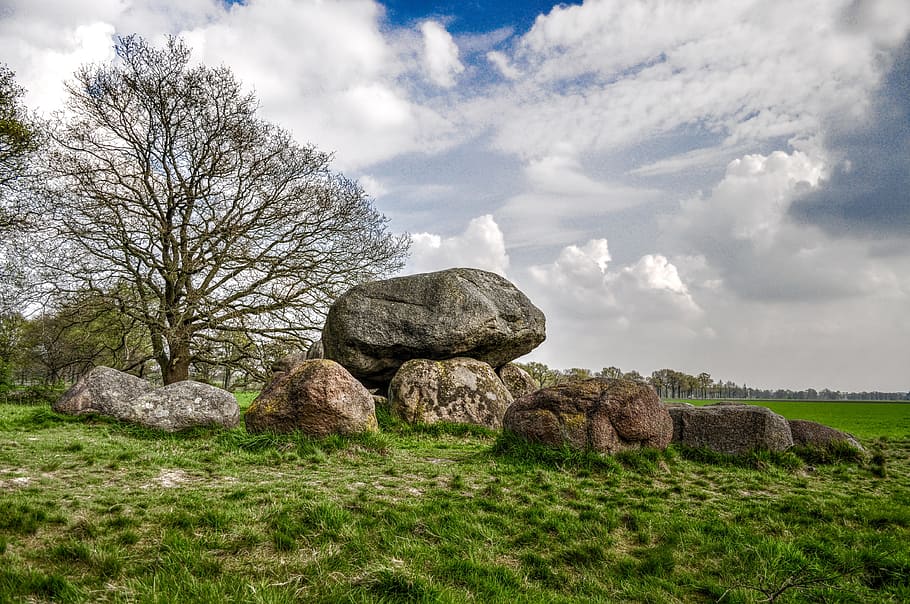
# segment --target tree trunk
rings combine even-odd
[[[181,381],[189,380],[190,353],[189,341],[177,341],[175,342],[169,342],[170,355],[165,365],[161,367],[163,383],[166,385]]]

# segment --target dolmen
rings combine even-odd
[[[457,268],[378,281],[357,285],[338,298],[329,310],[321,339],[319,353],[342,366],[364,386],[388,395],[389,411],[397,418],[412,423],[432,423],[440,421],[473,424],[499,430],[504,413],[515,398],[537,388],[529,375],[509,362],[535,349],[546,337],[544,314],[520,290],[500,275],[477,269]]]
[[[219,388],[195,381],[181,381],[159,388],[145,380],[108,367],[97,366],[84,375],[51,407],[57,412],[70,415],[95,414],[148,428],[169,432],[174,432],[195,427],[215,427],[232,428],[239,424],[239,407],[233,394]]]

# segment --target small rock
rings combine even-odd
[[[540,389],[537,384],[530,374],[519,366],[512,363],[508,363],[499,368],[497,373],[515,400]]]
[[[845,443],[860,451],[865,451],[855,436],[816,422],[805,420],[794,419],[788,421],[795,446],[822,447],[834,443]]]

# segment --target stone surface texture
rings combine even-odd
[[[394,377],[389,388],[389,404],[392,415],[410,423],[433,423],[441,421],[479,425],[494,429],[501,428],[503,414],[513,401],[513,397],[488,363],[470,358],[454,358],[438,361],[423,359],[413,359],[404,363]]]
[[[608,454],[645,447],[664,449],[671,441],[673,425],[667,410],[660,402],[654,390],[648,385],[623,379],[593,378],[570,382],[538,390],[515,401],[506,412],[503,422],[503,428],[532,441],[553,446],[567,445],[578,450],[592,450]]]
[[[274,378],[251,404],[245,415],[245,426],[250,433],[268,432],[285,433],[297,431],[316,437],[323,437],[335,434],[352,434],[378,430],[373,397],[355,378],[338,363],[322,359],[315,359],[302,362],[287,372],[275,374]]]
[[[404,362],[413,359],[440,360],[457,357],[472,357],[497,368],[533,350],[545,339],[545,317],[522,292],[500,275],[476,269],[456,268],[443,271],[413,275],[362,284],[350,289],[333,304],[328,314],[322,337],[325,357],[337,361],[368,386],[386,386]]]
[[[737,403],[721,403],[702,407],[674,406],[667,406],[673,421],[673,442],[684,446],[696,448],[706,448],[717,452],[729,454],[743,454],[755,449],[765,449],[773,451],[784,451],[794,444],[789,424],[786,419],[764,407]]]
[[[497,370],[497,374],[506,386],[513,398],[518,399],[537,390],[538,386],[534,379],[522,368],[512,363],[508,363]]]

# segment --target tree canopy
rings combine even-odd
[[[216,362],[206,356],[229,348],[238,359],[257,357],[257,348],[272,342],[303,348],[320,327],[329,303],[353,284],[398,270],[408,249],[409,238],[388,233],[387,222],[357,183],[330,169],[330,155],[294,141],[288,132],[256,116],[257,100],[244,90],[228,68],[190,64],[190,49],[176,37],[158,49],[136,35],[119,39],[114,62],[81,67],[69,85],[64,123],[50,134],[53,147],[47,158],[52,190],[45,208],[45,268],[53,269],[53,288],[60,296],[90,296],[105,309],[116,308],[147,331],[151,350],[166,384],[187,378],[191,363]]]

